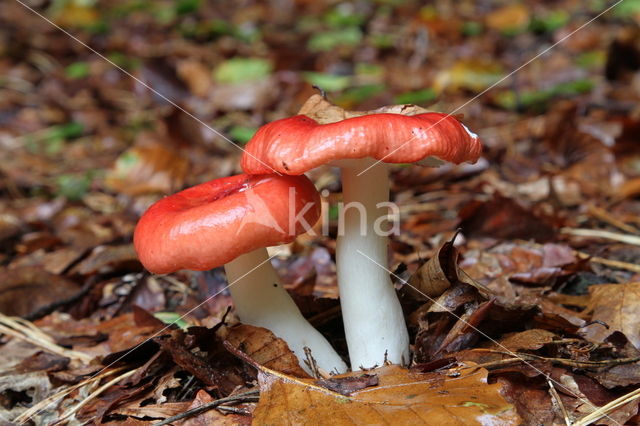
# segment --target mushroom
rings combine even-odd
[[[418,163],[436,165],[446,161],[454,163],[475,162],[481,154],[480,139],[453,116],[441,113],[428,112],[418,107],[408,105],[387,107],[368,113],[355,112],[347,113],[316,95],[308,100],[299,115],[275,121],[261,127],[246,146],[241,164],[245,173],[264,173],[270,167],[283,174],[299,175],[323,164],[338,166],[342,174],[345,230],[337,239],[336,260],[340,296],[346,336],[352,369],[379,365],[385,361],[406,365],[409,360],[409,339],[401,307],[387,269],[388,234],[374,231],[386,219],[390,187],[387,163]]]
[[[239,318],[245,323],[266,328],[285,341],[300,360],[305,358],[304,347],[308,347],[319,368],[329,372],[344,372],[346,365],[324,337],[307,322],[286,290],[270,262],[266,247],[290,242],[313,225],[319,217],[319,195],[312,182],[304,176],[252,175],[238,175],[214,180],[187,189],[162,199],[148,209],[137,224],[134,234],[134,245],[141,262],[150,272],[162,274],[182,269],[207,270],[224,265],[232,298]],[[308,367],[301,362],[301,366],[309,371]]]

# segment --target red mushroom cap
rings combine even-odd
[[[137,224],[134,234],[134,246],[143,265],[152,273],[169,273],[180,269],[207,270],[224,264],[243,254],[259,248],[291,242],[297,235],[307,231],[302,221],[295,222],[294,218],[299,214],[311,227],[320,216],[320,201],[318,192],[311,181],[304,176],[250,175],[242,174],[214,180],[192,187],[162,199],[148,209]]]
[[[381,113],[349,118],[333,123],[321,124],[303,114],[275,121],[261,127],[245,147],[241,163],[243,170],[248,173],[262,173],[273,172],[267,165],[283,174],[298,175],[323,164],[342,159],[355,159],[369,157],[389,163],[411,163],[433,156],[452,163],[475,162],[480,156],[482,147],[478,136],[472,133],[453,116],[435,112],[408,116],[397,114]]]

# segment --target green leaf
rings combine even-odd
[[[178,15],[182,15],[197,12],[201,4],[201,0],[178,0],[176,5],[175,10]]]
[[[333,28],[356,27],[360,25],[365,21],[365,16],[355,13],[353,7],[347,3],[344,3],[331,10],[325,15],[324,20],[327,25]]]
[[[134,70],[140,66],[140,61],[136,58],[130,58],[120,52],[112,52],[107,54],[107,58],[114,63],[120,67],[126,70]]]
[[[386,87],[382,84],[370,84],[346,89],[342,95],[337,98],[336,103],[341,105],[344,104],[357,104],[363,102],[368,99],[384,91]]]
[[[592,68],[604,66],[606,59],[606,54],[604,50],[594,50],[581,53],[576,58],[576,64],[583,68]]]
[[[173,312],[157,312],[152,315],[164,323],[168,325],[172,325],[174,324],[181,328],[181,329],[185,330],[191,325],[184,320],[180,314]]]
[[[473,37],[471,36],[476,36],[481,34],[483,30],[483,26],[482,23],[474,21],[468,21],[463,23],[460,30],[463,35]]]
[[[225,84],[237,84],[250,81],[260,80],[270,75],[272,71],[272,66],[270,62],[264,59],[256,58],[232,58],[219,65],[214,71],[214,77],[215,81]]]
[[[503,108],[513,110],[518,107],[522,107],[527,109],[532,108],[546,108],[548,102],[552,99],[559,96],[573,96],[589,92],[593,89],[594,84],[591,80],[585,79],[557,84],[550,89],[534,91],[525,91],[518,94],[511,90],[505,91],[497,95],[496,99],[496,103]]]
[[[352,76],[341,76],[330,74],[311,72],[305,72],[303,75],[304,80],[310,84],[314,85],[328,92],[344,90],[352,83]]]
[[[239,126],[235,126],[230,129],[229,134],[232,139],[242,144],[247,143],[253,136],[256,133],[257,129],[256,127]]]
[[[403,93],[398,95],[394,98],[394,103],[399,104],[414,104],[418,105],[428,103],[436,99],[437,95],[435,91],[431,88],[426,88],[421,90],[410,92]]]
[[[78,79],[86,77],[90,74],[89,64],[85,62],[76,62],[71,64],[65,68],[65,74],[68,78],[73,79]]]
[[[47,140],[56,139],[62,139],[64,140],[73,138],[78,137],[82,134],[84,130],[84,126],[80,123],[76,122],[72,122],[64,124],[55,126],[48,129],[43,138]]]
[[[632,17],[636,15],[640,14],[640,0],[625,0],[615,7],[612,11],[614,15],[621,17]]]
[[[359,44],[362,38],[362,33],[358,27],[347,27],[347,28],[324,32],[315,33],[308,42],[308,46],[310,50],[315,52],[322,51],[329,51],[338,47],[341,46],[353,47]]]
[[[370,35],[371,42],[374,47],[381,49],[392,48],[395,44],[396,36],[392,34],[374,34]]]
[[[548,13],[546,15],[534,17],[531,21],[529,27],[531,31],[539,33],[552,32],[562,27],[568,23],[570,16],[565,10],[556,10]]]
[[[63,196],[70,200],[81,200],[86,194],[91,186],[92,178],[91,173],[87,173],[82,175],[72,174],[66,174],[58,176],[55,180],[56,186],[56,194]]]

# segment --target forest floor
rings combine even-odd
[[[640,2],[562,1],[553,2],[439,1],[427,6],[417,1],[152,1],[2,0],[0,20],[0,422],[17,424],[88,423],[156,424],[169,419],[173,424],[320,423],[330,418],[335,424],[634,424],[640,421],[640,80]],[[146,208],[165,195],[208,180],[240,173],[240,147],[265,123],[295,114],[306,99],[317,92],[314,85],[325,90],[330,101],[347,110],[369,110],[391,104],[413,104],[459,116],[483,140],[484,152],[478,163],[436,168],[393,165],[391,200],[400,208],[400,232],[391,239],[390,264],[410,332],[413,358],[409,369],[391,365],[347,374],[351,379],[307,376],[285,343],[266,330],[237,323],[223,270],[152,275],[142,268],[132,244],[133,227]],[[274,263],[303,313],[347,360],[335,271],[336,211],[342,196],[339,171],[325,166],[308,174],[319,190],[324,189],[329,235],[305,236],[282,248]],[[430,301],[409,288],[407,280],[428,294],[438,291]]]

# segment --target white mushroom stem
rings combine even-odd
[[[304,361],[306,357],[303,347],[308,347],[318,367],[328,372],[346,372],[347,366],[329,343],[302,315],[294,301],[282,285],[280,279],[270,262],[268,254],[266,249],[259,249],[238,257],[225,265],[225,270],[230,287],[229,288],[238,316],[243,323],[266,328],[285,341],[298,358],[301,366],[305,371],[310,372],[309,368]]]
[[[344,225],[337,238],[336,258],[340,297],[345,330],[352,370],[382,365],[385,360],[397,364],[407,364],[409,360],[409,338],[401,307],[387,269],[388,237],[380,228],[387,230],[380,223],[386,223],[388,204],[378,204],[389,201],[389,182],[387,165],[381,162],[368,170],[363,171],[373,164],[370,159],[341,161],[344,208]]]

